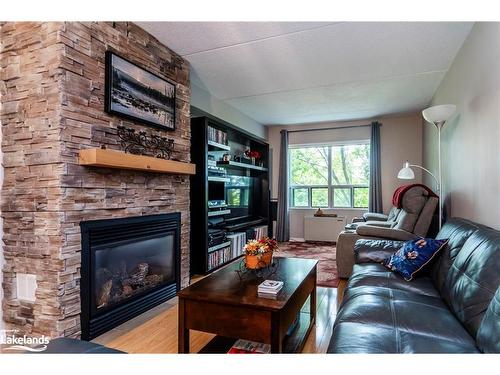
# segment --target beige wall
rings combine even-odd
[[[382,123],[381,132],[381,157],[383,206],[386,213],[391,207],[392,194],[397,187],[408,182],[406,181],[398,180],[396,176],[404,161],[408,159],[411,163],[422,164],[422,121],[420,113],[397,115],[381,117],[376,120]],[[272,157],[271,180],[272,184],[271,189],[273,198],[277,197],[278,178],[279,174],[280,134],[281,129],[293,130],[300,129],[355,125],[366,125],[376,119],[366,119],[354,121],[291,125],[293,126],[268,126],[268,135]],[[291,209],[291,238],[303,238],[303,216],[310,214],[312,210],[300,209]],[[347,139],[346,131],[341,130],[318,133],[324,133],[321,138],[326,142]],[[366,210],[346,209],[336,209],[330,211],[336,213],[340,216],[346,216],[348,222],[355,216],[362,214]],[[362,128],[348,131],[356,139],[369,139],[369,128]],[[311,134],[315,133],[303,133],[302,142],[314,141]],[[416,179],[412,182],[421,182],[421,174],[416,170]],[[300,142],[296,132],[291,141]]]
[[[267,139],[267,127],[257,122],[237,109],[212,95],[206,90],[198,86],[191,83],[191,106],[195,107],[203,111],[230,123],[254,135],[263,139]]]
[[[476,23],[448,71],[432,100],[432,105],[445,104],[457,104],[457,112],[444,127],[442,134],[443,188],[447,215],[463,217],[500,229],[500,199],[499,195],[500,185],[500,23]],[[423,139],[424,164],[433,171],[437,170],[437,132],[432,125],[427,124],[424,128]]]

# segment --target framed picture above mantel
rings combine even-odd
[[[106,73],[105,102],[106,112],[154,127],[161,130],[175,130],[175,108],[176,88],[175,84],[155,74],[150,72],[109,50],[106,53]]]

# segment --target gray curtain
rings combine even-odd
[[[369,212],[383,213],[382,200],[381,166],[380,147],[380,123],[374,121],[371,125],[370,159],[370,178],[369,201]]]
[[[289,142],[288,131],[284,130],[281,130],[280,156],[279,165],[278,198],[277,226],[276,231],[276,239],[280,242],[289,241],[290,236],[289,223],[289,198],[288,175],[288,148]]]

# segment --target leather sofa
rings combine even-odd
[[[352,230],[347,230],[340,233],[337,240],[336,251],[336,258],[338,275],[342,278],[348,278],[351,274],[352,269],[355,261],[354,252],[354,245],[358,239],[383,239],[402,240],[404,241],[426,236],[432,221],[438,202],[438,198],[429,195],[428,191],[419,186],[414,186],[407,191],[403,197],[401,210],[393,206],[386,220],[382,220],[385,216],[379,216],[370,213],[364,217],[369,221],[353,223],[357,226]],[[372,220],[377,217],[380,220]]]
[[[436,259],[413,280],[408,282],[379,263],[399,248],[404,242],[391,240],[358,240],[355,246],[356,263],[345,290],[343,300],[338,312],[328,350],[329,353],[500,353],[500,231],[463,219],[455,218],[447,222],[437,235],[438,240],[448,238],[449,242]]]

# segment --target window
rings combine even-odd
[[[305,207],[314,208],[318,207],[329,208],[367,208],[369,192],[369,155],[370,147],[367,142],[358,142],[360,143],[327,146],[317,145],[294,147],[290,147],[290,169],[291,207]]]
[[[299,188],[295,188],[291,191],[293,191],[293,198],[294,206],[299,207],[309,207],[309,196],[308,189]]]
[[[314,207],[328,207],[328,188],[322,188],[314,187],[312,188],[311,189],[311,205]]]
[[[333,207],[348,207],[346,208],[352,207],[351,198],[351,189],[342,187],[343,188],[334,188],[333,191],[333,197],[334,195],[333,203]]]

